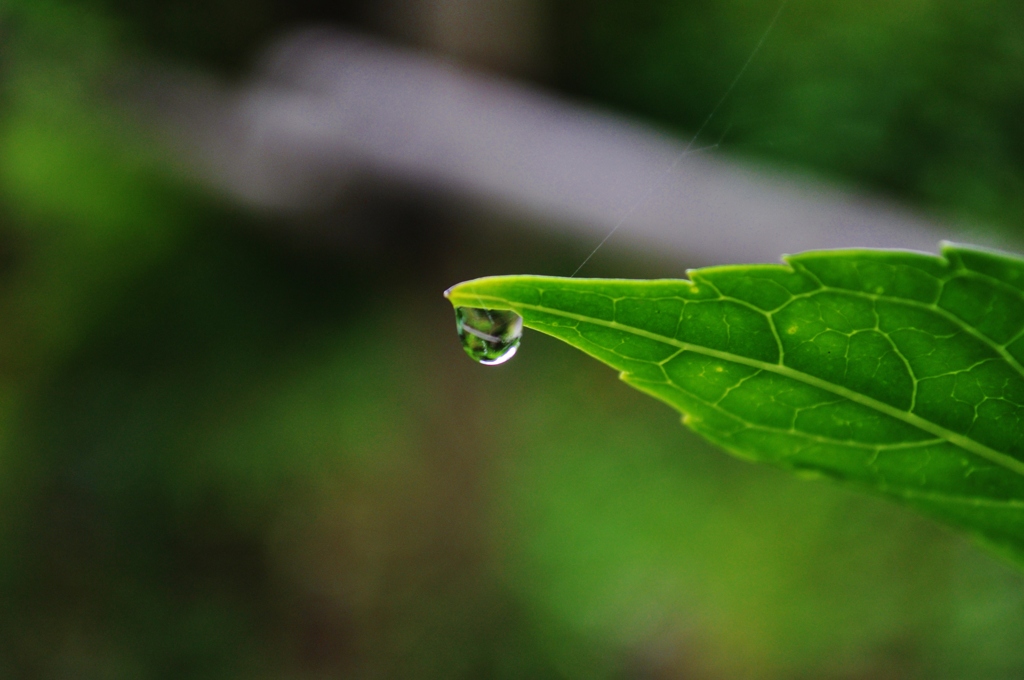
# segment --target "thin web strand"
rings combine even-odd
[[[752,63],[776,25],[789,0],[783,0],[778,9],[745,62],[722,96],[685,147],[662,173],[658,181],[651,185],[645,193],[629,207],[616,224],[588,255],[570,276],[572,279],[578,273],[633,214],[640,207],[645,203],[656,190],[660,189],[685,157],[690,155],[693,145],[720,109],[736,87]],[[718,147],[720,143],[694,150],[693,154]]]

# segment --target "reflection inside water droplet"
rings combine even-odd
[[[506,362],[514,356],[519,346],[523,330],[522,317],[511,311],[499,311],[465,307],[457,307],[456,312],[457,331],[466,352],[473,360],[485,365],[496,365]]]

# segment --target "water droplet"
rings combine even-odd
[[[496,365],[506,362],[514,356],[519,346],[523,330],[522,317],[511,311],[499,311],[465,307],[459,307],[455,309],[457,330],[465,351],[474,360],[484,365]]]

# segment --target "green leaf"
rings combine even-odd
[[[456,285],[446,293],[453,305],[516,311],[528,327],[556,337],[621,371],[622,380],[683,412],[685,425],[734,454],[812,475],[824,475],[891,496],[928,514],[962,527],[1024,568],[1024,259],[983,250],[945,245],[941,257],[906,251],[847,250],[810,252],[784,258],[785,264],[713,267],[688,272],[691,280],[574,279],[532,276],[489,277]]]

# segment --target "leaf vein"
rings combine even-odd
[[[559,316],[579,322],[588,323],[630,333],[685,350],[771,372],[802,382],[845,398],[925,431],[1024,477],[1024,462],[961,434],[948,429],[917,415],[895,407],[858,392],[781,364],[775,364],[679,340],[617,322],[573,313],[550,307],[508,300],[500,297],[483,295],[477,297],[518,310],[527,310]]]

